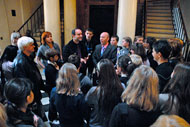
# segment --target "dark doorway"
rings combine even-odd
[[[107,32],[111,35],[109,36],[113,35],[114,29],[114,7],[116,6],[112,5],[90,5],[90,8],[89,13],[90,11],[89,26],[90,28],[94,29],[95,38],[98,40],[99,40],[101,32]]]

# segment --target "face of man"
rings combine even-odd
[[[141,36],[140,38],[138,38],[136,43],[140,43],[143,44],[144,40]]]
[[[81,42],[82,40],[82,31],[80,29],[76,29],[75,31],[75,35],[71,35],[73,36],[73,41],[78,44],[80,40]]]
[[[110,45],[117,46],[117,42],[118,43],[115,37],[112,37],[110,43],[112,44]]]
[[[33,43],[32,43],[28,44],[28,45],[24,47],[24,51],[30,54],[33,52],[34,52],[35,45],[34,47]]]
[[[100,41],[102,45],[106,45],[107,44],[109,40],[109,36],[107,32],[102,32],[104,33],[101,33],[100,37]]]
[[[85,32],[86,38],[89,42],[91,40],[93,36],[93,32],[89,31],[87,31]]]

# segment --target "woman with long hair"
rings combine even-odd
[[[128,83],[128,85],[124,92],[123,92],[121,97],[123,102],[123,103],[118,104],[113,110],[110,121],[109,127],[146,127],[151,125],[157,118],[160,114],[160,111],[157,110],[158,98],[158,77],[155,71],[151,68],[145,65],[142,65],[136,69],[135,70],[133,74]]]
[[[76,66],[70,63],[65,63],[61,68],[58,75],[58,79],[56,81],[56,93],[52,94],[51,94],[49,112],[49,119],[52,120],[56,119],[57,117],[57,113],[59,113],[59,119],[61,127],[83,127],[84,125],[84,120],[82,119],[87,119],[88,115],[88,106],[85,101],[84,99],[84,95],[82,93],[80,89],[80,82],[78,78]]]
[[[177,64],[172,74],[172,77],[164,90],[165,90],[166,94],[160,94],[159,98],[159,102],[161,106],[162,112],[168,114],[172,114],[177,115],[183,118],[188,122],[190,122],[190,103],[189,99],[190,95],[190,63],[186,63],[182,64]]]
[[[113,110],[114,106],[121,102],[120,96],[124,89],[115,71],[113,63],[110,60],[106,59],[101,59],[97,65],[98,76],[99,80],[98,86],[92,87],[87,94],[85,99],[91,108],[92,108],[90,122],[90,126],[103,126],[107,127],[108,125],[112,110]]]
[[[59,52],[60,54],[60,49],[58,44],[53,42],[52,35],[52,33],[47,31],[45,32],[43,32],[41,38],[42,42],[41,40],[42,44],[39,48],[36,55],[37,57],[37,63],[43,68],[45,68],[46,63],[47,65],[47,60],[45,56],[45,51],[50,48],[52,49],[52,48]],[[41,61],[42,58],[42,63]]]

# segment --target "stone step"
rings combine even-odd
[[[147,28],[147,32],[150,33],[151,32],[155,32],[160,33],[158,32],[163,33],[174,34],[174,30],[172,29],[159,29],[151,28]]]
[[[148,8],[147,13],[171,13],[171,10],[169,9],[165,10],[159,9],[149,9]]]
[[[147,36],[158,38],[169,38],[167,39],[171,38],[174,38],[176,36],[174,35],[166,34],[152,33],[146,33],[146,37]]]
[[[148,3],[148,5],[146,6],[151,7],[170,7],[170,3]]]
[[[147,20],[147,23],[152,23],[157,24],[155,23],[160,24],[172,24],[172,21],[168,20],[169,21],[165,21],[153,20]]]
[[[148,16],[147,18],[149,21],[149,19],[163,21],[171,21],[172,19],[172,17],[160,17],[156,16],[158,17],[152,16]]]
[[[166,25],[154,24],[147,24],[147,27],[156,28],[164,28],[173,29],[173,25]]]
[[[154,16],[167,17],[171,17],[172,16],[171,13],[147,13],[147,16]]]
[[[159,9],[166,10],[171,10],[170,6],[157,6],[153,7],[147,7],[147,10],[161,10]]]

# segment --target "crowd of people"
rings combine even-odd
[[[116,35],[110,36],[108,32],[101,32],[99,41],[95,39],[93,29],[86,29],[84,37],[81,29],[77,28],[72,30],[72,39],[64,47],[61,52],[59,45],[53,41],[51,32],[43,32],[41,38],[41,46],[38,47],[34,38],[28,33],[22,37],[18,32],[11,33],[11,44],[5,48],[0,60],[1,81],[0,88],[0,126],[5,127],[44,127],[48,126],[73,127],[158,127],[169,126],[186,127],[190,126],[190,102],[188,98],[190,95],[190,63],[183,61],[182,51],[183,45],[183,41],[177,38],[173,38],[166,40],[157,40],[153,37],[144,38],[141,36],[137,36],[133,39],[127,36],[123,38],[120,47],[118,44],[120,38]],[[40,90],[44,90],[48,95],[50,100],[48,116],[46,116],[41,102],[42,96]],[[59,124],[55,125],[52,121],[58,120]],[[42,78],[42,73],[45,74],[45,82]],[[43,69],[43,72],[39,71],[39,67]]]

